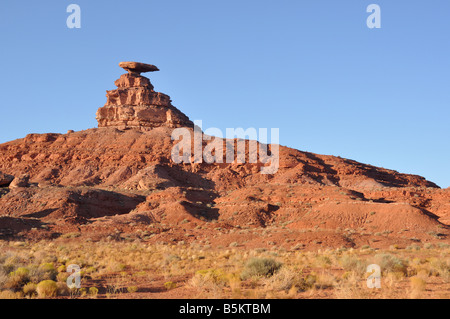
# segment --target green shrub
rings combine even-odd
[[[407,274],[407,266],[405,262],[396,256],[391,254],[378,254],[374,256],[374,258],[375,264],[379,265],[383,273],[395,272],[402,273],[405,275]]]
[[[136,286],[129,286],[131,287],[127,287],[127,291],[130,293],[134,293],[138,291],[138,287]]]
[[[281,268],[282,264],[270,258],[251,258],[246,264],[241,274],[241,280],[245,280],[252,277],[270,277],[275,273]]]
[[[53,264],[54,263],[44,263],[39,266],[39,268],[45,275],[45,279],[55,281],[58,274],[58,272],[55,268]]]
[[[62,283],[66,283],[68,278],[70,275],[71,274],[64,272],[60,272],[62,273],[58,273],[57,277],[57,281]]]
[[[21,277],[26,278],[28,277],[29,273],[30,272],[28,268],[24,267],[20,267],[16,269],[13,273],[15,275],[17,275]]]
[[[45,280],[40,282],[37,286],[36,290],[40,298],[44,298],[57,297],[58,287],[55,281],[51,280]]]
[[[9,279],[6,285],[7,288],[15,289],[19,289],[28,281],[29,277],[29,269],[28,269],[24,267],[20,267],[15,270],[9,274]]]
[[[293,287],[300,286],[301,280],[297,271],[294,270],[287,267],[283,267],[282,269],[272,276],[265,281],[266,287],[271,290],[280,291],[284,290],[287,291]]]

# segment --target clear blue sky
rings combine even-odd
[[[106,102],[105,90],[115,89],[114,82],[124,71],[117,66],[119,61],[140,61],[157,65],[161,71],[149,75],[156,90],[170,95],[174,104],[193,120],[203,120],[203,127],[218,127],[224,131],[228,127],[280,128],[280,144],[315,153],[335,155],[403,172],[421,175],[443,187],[450,187],[450,110],[450,1],[358,0],[228,1],[169,1],[123,1],[4,1],[0,8],[0,54],[1,78],[0,143],[23,137],[29,133],[62,132],[96,127],[95,111]],[[71,2],[81,6],[81,29],[68,29],[66,25],[66,8]],[[368,29],[366,8],[371,2],[381,6],[382,29]]]

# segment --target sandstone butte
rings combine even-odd
[[[236,242],[245,247],[270,247],[274,245],[288,249],[314,249],[332,247],[358,247],[365,245],[382,248],[394,244],[405,247],[415,243],[448,242],[450,215],[450,192],[419,176],[404,174],[338,157],[314,154],[280,146],[280,167],[276,175],[260,174],[260,164],[205,164],[175,164],[171,159],[171,150],[175,142],[171,138],[172,129],[179,127],[194,127],[189,118],[171,104],[170,96],[155,91],[149,79],[140,74],[159,70],[156,66],[134,62],[123,62],[119,64],[128,72],[115,81],[116,89],[107,91],[106,104],[97,111],[98,128],[64,134],[29,134],[24,138],[0,144],[0,238],[35,240],[60,237],[68,233],[76,232],[81,238],[119,240],[126,238],[151,242],[207,241],[213,246],[226,246]]]

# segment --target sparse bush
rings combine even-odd
[[[433,258],[430,262],[431,270],[435,272],[443,279],[447,282],[449,282],[450,280],[450,260],[449,258],[443,259],[437,259]]]
[[[88,292],[86,288],[80,288],[79,287],[78,292],[80,296],[85,296]]]
[[[97,296],[98,292],[99,292],[98,288],[94,287],[90,287],[88,293],[90,294],[88,295]]]
[[[2,289],[5,285],[8,280],[8,276],[1,268],[0,271],[0,289]]]
[[[57,281],[59,282],[66,283],[68,278],[70,275],[69,273],[65,272],[62,272],[58,273],[57,277]]]
[[[70,295],[70,290],[66,283],[64,282],[58,282],[56,283],[57,287],[57,295],[60,296],[66,296]]]
[[[268,289],[278,291],[284,290],[287,291],[296,286],[300,285],[300,280],[299,276],[297,272],[291,269],[286,267],[282,267],[281,269],[272,276],[266,279],[265,285]]]
[[[29,273],[29,281],[37,284],[38,283],[46,279],[48,279],[47,277],[47,273],[42,269],[39,267],[35,265],[29,267],[30,272]]]
[[[349,255],[345,255],[341,257],[339,261],[343,268],[348,271],[353,271],[358,274],[361,275],[365,273],[366,272],[367,262],[360,259],[354,256]]]
[[[129,286],[128,288],[127,286],[127,291],[130,293],[134,293],[138,291],[138,287],[136,286]]]
[[[164,286],[167,290],[171,290],[175,288],[176,288],[176,283],[172,282],[166,282],[165,281]]]
[[[383,273],[393,272],[397,272],[402,273],[405,275],[407,274],[407,266],[405,262],[399,258],[391,254],[378,254],[374,256],[375,264],[379,265]]]
[[[55,268],[53,263],[44,263],[40,265],[39,268],[44,274],[45,279],[55,281],[58,274],[58,272]]]
[[[44,298],[57,297],[58,287],[55,281],[51,280],[45,280],[40,282],[37,286],[36,290],[40,298]]]
[[[27,282],[29,274],[29,270],[24,267],[20,267],[15,270],[17,271],[12,272],[9,274],[9,278],[5,286],[6,288],[15,289],[21,289],[23,285]]]
[[[221,290],[223,286],[227,283],[228,278],[222,270],[210,269],[207,270],[203,270],[197,271],[193,277],[189,280],[189,286],[201,289],[208,292],[216,292]]]
[[[419,298],[422,292],[425,291],[426,285],[426,281],[423,279],[417,276],[415,276],[410,278],[411,298]]]
[[[314,274],[309,274],[304,277],[301,280],[298,285],[300,290],[302,291],[306,291],[312,288],[313,288],[317,281],[317,276]]]
[[[36,292],[37,285],[31,282],[24,285],[23,290],[24,294],[27,296],[31,296],[35,294]]]
[[[282,264],[270,258],[251,258],[247,263],[244,269],[241,274],[241,280],[245,280],[252,277],[270,277],[275,273],[281,268]]]
[[[22,258],[16,254],[12,253],[7,253],[4,259],[3,268],[6,273],[9,273],[13,271],[17,266],[18,265],[22,263]]]

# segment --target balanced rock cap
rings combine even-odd
[[[160,70],[154,65],[137,62],[121,62],[120,61],[119,66],[127,71],[131,74],[139,74],[141,73],[158,71]]]

